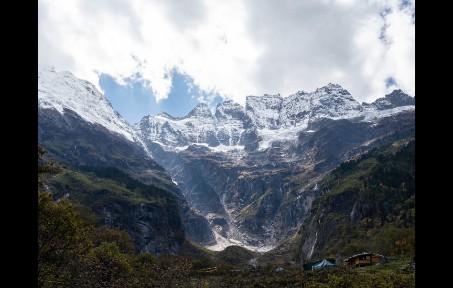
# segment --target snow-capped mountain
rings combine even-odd
[[[247,113],[254,121],[258,129],[266,129],[277,130],[283,128],[298,126],[306,126],[310,120],[325,118],[335,119],[356,117],[363,111],[363,107],[344,89],[339,85],[329,83],[327,86],[317,89],[311,93],[300,91],[294,94],[284,98],[279,95],[250,96],[247,97],[246,105]]]
[[[181,118],[175,118],[165,113],[161,113],[156,116],[145,116],[140,122],[135,125],[137,132],[143,137],[163,145],[175,147],[188,145],[192,143],[207,143],[211,146],[218,146],[218,141],[214,134],[216,129],[215,120],[207,105],[200,103],[185,117]]]
[[[264,251],[273,247],[286,237],[293,234],[311,208],[311,204],[319,192],[317,184],[323,175],[344,161],[373,147],[401,137],[413,137],[415,100],[398,89],[370,104],[357,102],[348,91],[335,84],[329,84],[312,92],[301,91],[285,97],[279,95],[247,96],[245,108],[230,100],[220,103],[213,112],[204,104],[198,104],[186,117],[173,117],[166,113],[144,117],[132,127],[114,110],[106,98],[89,82],[78,79],[68,72],[55,72],[54,68],[42,66],[38,68],[38,140],[60,161],[77,165],[117,167],[145,183],[150,183],[176,194],[185,232],[189,239],[206,246],[240,244]]]
[[[214,116],[206,104],[200,103],[185,117],[179,118],[172,117],[166,113],[161,113],[156,116],[146,116],[138,123],[133,126],[143,141],[151,141],[170,148],[180,147],[187,148],[188,145],[195,144],[205,145],[220,150],[239,148],[243,148],[241,139],[247,127],[250,126],[251,121],[242,106],[229,100],[218,105]]]
[[[184,149],[193,144],[205,145],[216,151],[223,151],[243,149],[247,146],[250,134],[256,134],[259,149],[268,148],[274,141],[295,141],[299,132],[305,131],[310,124],[325,118],[335,120],[357,118],[367,121],[375,121],[381,118],[406,110],[414,109],[415,105],[414,99],[400,90],[396,90],[390,94],[370,104],[364,103],[362,105],[355,100],[350,93],[339,85],[329,83],[329,84],[310,93],[300,91],[286,97],[278,95],[247,96],[245,109],[230,99],[218,105],[213,116],[207,105],[199,103],[186,117],[175,118],[165,113],[154,116],[145,116],[134,128],[143,141],[150,141],[158,143],[167,149]]]
[[[316,185],[323,175],[342,162],[372,147],[399,137],[406,137],[413,133],[414,99],[400,91],[396,91],[370,104],[359,104],[347,90],[336,84],[329,84],[310,93],[301,91],[286,97],[279,95],[247,96],[245,108],[230,100],[220,103],[212,114],[205,104],[200,104],[185,117],[176,118],[164,113],[154,116],[145,116],[134,128],[157,161],[168,170],[192,206],[201,212],[209,222],[217,243],[209,249],[218,249],[230,245],[239,245],[261,251],[269,250],[285,237],[292,234],[310,210],[313,199],[319,192]],[[391,103],[383,106],[382,102]]]
[[[356,117],[363,111],[363,107],[352,97],[350,93],[339,85],[329,83],[327,86],[317,89],[312,93],[303,94],[303,92],[299,92],[284,99],[283,109],[280,118],[280,122],[283,127],[297,126],[300,123],[322,118],[337,119],[342,119]]]
[[[112,132],[116,133],[133,142],[137,139],[133,130],[127,122],[123,119],[121,115],[114,110],[110,103],[103,94],[99,92],[93,84],[85,80],[78,79],[71,73],[66,71],[60,72],[56,72],[53,66],[38,65],[38,107],[42,109],[54,109],[63,115],[67,109],[75,112],[84,120],[90,123],[96,123],[106,128]]]

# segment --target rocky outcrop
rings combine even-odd
[[[103,207],[102,214],[107,218],[108,216],[112,222],[107,226],[120,228],[128,232],[134,241],[139,251],[149,252],[156,255],[169,254],[179,254],[185,240],[184,232],[180,218],[172,211],[168,211],[166,207],[150,204],[128,205],[117,203],[110,203]]]
[[[376,99],[374,102],[370,104],[366,103],[362,103],[363,106],[367,108],[373,108],[380,111],[393,108],[407,106],[414,106],[415,104],[415,98],[408,95],[403,92],[402,90],[398,89],[399,90],[395,90],[389,94],[385,95],[385,97]]]
[[[348,253],[357,253],[365,249],[372,250],[384,246],[371,235],[377,235],[381,229],[387,229],[386,227],[402,228],[406,232],[414,228],[415,214],[415,165],[415,142],[413,136],[390,143],[370,152],[363,154],[355,160],[343,164],[320,182],[320,191],[309,215],[305,218],[300,230],[302,236],[299,245],[301,246],[304,259],[327,257],[329,255],[344,255]]]

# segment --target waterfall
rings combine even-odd
[[[318,232],[316,232],[315,236],[315,240],[314,240],[309,252],[307,255],[307,259],[310,259],[313,254],[314,250],[317,240]]]

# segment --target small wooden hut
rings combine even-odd
[[[352,267],[359,267],[373,265],[380,263],[384,263],[387,262],[387,258],[385,256],[375,253],[370,253],[362,252],[364,253],[354,255],[348,258],[343,261],[343,266]]]

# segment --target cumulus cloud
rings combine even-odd
[[[118,83],[125,84],[124,80],[138,74],[158,101],[166,98],[171,88],[171,72],[175,69],[191,77],[199,88],[208,93],[217,94],[244,104],[246,96],[278,93],[286,95],[302,90],[311,91],[328,83],[338,83],[348,90],[357,100],[370,102],[398,87],[415,96],[415,48],[414,1],[330,0],[282,1],[250,0],[211,1],[205,0],[169,1],[147,0],[65,0],[38,0],[38,62],[54,65],[57,70],[69,70],[77,76],[98,85],[98,75],[102,73],[112,75]],[[390,77],[393,85],[388,85]]]

